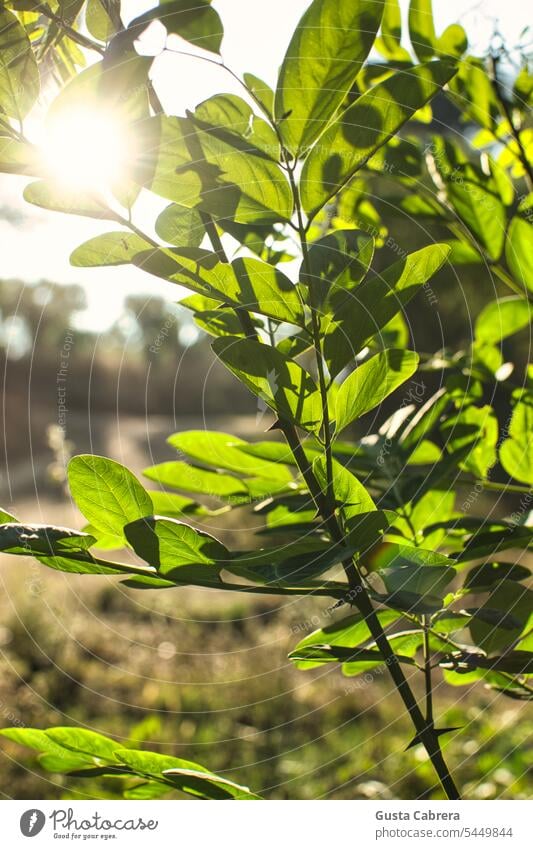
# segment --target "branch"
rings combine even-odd
[[[46,4],[36,6],[35,10],[53,22],[73,41],[85,48],[97,52],[103,56],[105,52],[105,47],[87,36],[78,31],[64,21],[62,17],[54,13]]]

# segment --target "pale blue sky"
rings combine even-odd
[[[111,228],[107,224],[46,212],[26,204],[20,198],[25,179],[1,175],[0,240],[2,247],[2,277],[17,277],[30,282],[45,278],[62,283],[81,283],[86,290],[90,307],[81,320],[85,326],[101,330],[110,325],[120,313],[124,295],[142,291],[174,300],[181,296],[181,290],[129,267],[89,270],[71,268],[68,259],[71,250],[87,238]],[[213,6],[220,12],[225,29],[222,53],[226,62],[238,72],[251,71],[273,84],[290,35],[309,0],[213,0]],[[188,60],[170,53],[157,58],[153,71],[153,78],[166,110],[171,113],[179,114],[217,91],[239,91],[234,82],[221,70],[197,60]],[[480,0],[469,3],[462,0],[433,0],[437,33],[453,20],[460,20],[475,38],[474,52],[482,52],[489,40],[496,21],[509,43],[513,44],[528,21],[527,8],[523,0]],[[161,204],[156,200],[139,211],[145,227]],[[153,5],[142,0],[132,0],[126,7],[130,17]],[[17,220],[10,222],[5,215],[6,210],[17,214]],[[401,1],[405,12],[408,3]],[[37,113],[36,124],[42,119]]]

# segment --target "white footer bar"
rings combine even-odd
[[[65,845],[153,848],[155,844],[190,849],[288,849],[292,847],[321,848],[341,845],[346,849],[367,849],[371,846],[398,849],[436,847],[459,849],[473,849],[478,846],[529,849],[533,846],[533,802],[521,801],[419,802],[329,801],[307,801],[241,802],[217,801],[201,804],[194,801],[92,801],[56,802],[32,801],[3,801],[1,845],[9,849],[21,846],[43,849]]]

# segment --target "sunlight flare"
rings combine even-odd
[[[109,111],[93,108],[81,107],[53,117],[48,126],[42,145],[43,154],[50,177],[66,188],[106,192],[126,177],[128,161],[130,157],[130,146],[128,137],[122,124]]]

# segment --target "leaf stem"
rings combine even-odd
[[[528,494],[532,491],[530,487],[517,484],[512,484],[502,483],[485,480],[474,480],[473,482],[477,488],[478,486],[485,490],[497,492],[507,493]],[[473,483],[470,481],[467,481],[460,477],[456,482],[467,484]]]
[[[426,721],[429,727],[434,728],[433,706],[432,678],[431,655],[429,639],[429,621],[427,615],[422,615],[423,639],[423,647],[424,667],[426,698]]]
[[[448,799],[459,799],[460,795],[443,757],[434,727],[426,722],[410,686],[380,622],[355,561],[351,559],[343,562],[350,590],[349,594],[351,602],[359,609],[388,668],[389,672],[414,724],[418,741],[424,745]],[[312,484],[311,492],[334,541],[341,542],[344,536],[334,512],[335,503],[333,484],[331,438],[327,397],[320,340],[320,331],[311,286],[309,286],[311,311],[313,336],[323,407],[323,420],[327,470],[327,491],[325,499],[311,469],[307,468],[304,479]],[[303,220],[298,188],[294,179],[294,168],[284,155],[295,204],[305,272],[310,283],[311,278],[306,231]],[[284,431],[298,466],[303,472],[299,456],[301,451],[305,460],[304,467],[308,465],[295,429],[285,425]]]
[[[291,163],[285,151],[283,150],[284,157],[297,215],[298,229],[305,273],[307,278],[307,286],[309,294],[309,304],[311,312],[312,335],[322,404],[323,430],[326,461],[326,497],[329,514],[333,515],[335,508],[333,478],[332,436],[329,418],[329,410],[327,388],[320,336],[320,326],[314,292],[306,231],[303,219],[299,191],[294,176],[294,167]]]

